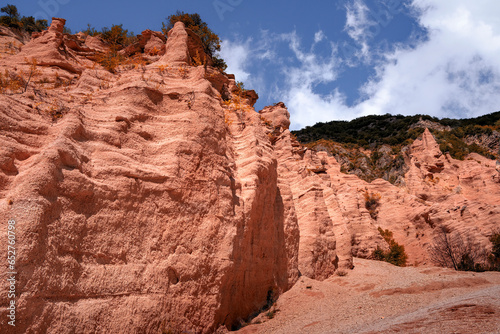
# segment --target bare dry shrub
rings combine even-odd
[[[379,193],[374,193],[366,191],[365,191],[364,195],[365,203],[365,207],[368,211],[371,217],[371,218],[376,220],[378,215],[378,207],[380,206],[380,202],[381,196]]]
[[[445,227],[441,226],[437,231],[434,241],[430,249],[430,255],[433,262],[440,266],[451,268],[462,271],[482,271],[486,270],[486,262],[488,255],[487,251],[479,246],[468,234],[465,239],[459,232],[453,233]]]

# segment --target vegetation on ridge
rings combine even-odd
[[[165,36],[168,36],[168,32],[174,27],[175,23],[180,21],[184,23],[186,27],[190,29],[199,36],[202,42],[205,52],[211,57],[215,67],[220,69],[221,71],[225,71],[227,67],[225,61],[217,56],[217,52],[220,51],[220,45],[221,41],[218,35],[213,32],[201,18],[199,14],[196,13],[192,14],[185,13],[182,11],[177,11],[175,15],[170,15],[167,19],[167,24],[162,23],[162,30]]]
[[[185,13],[177,10],[176,14],[168,16],[167,23],[162,22],[162,31],[166,37],[176,22],[181,21],[190,29],[199,36],[202,42],[204,50],[212,59],[214,67],[222,71],[226,71],[227,65],[223,59],[218,56],[221,41],[218,35],[213,32],[197,13],[191,14]],[[126,29],[124,29],[122,24],[111,25],[111,28],[103,27],[100,31],[88,24],[87,29],[82,32],[93,37],[98,36],[109,44],[111,49],[108,53],[100,55],[98,62],[112,73],[120,63],[124,61],[123,57],[117,52],[137,41],[137,37]],[[45,30],[48,26],[47,20],[37,20],[33,17],[21,17],[16,6],[9,4],[0,10],[4,15],[0,16],[0,25],[25,31],[29,33]],[[65,27],[65,32],[71,33],[69,29]]]
[[[362,117],[349,121],[333,121],[326,123],[319,123],[294,132],[301,143],[308,143],[323,139],[331,140],[338,143],[349,144],[354,144],[366,149],[378,147],[385,144],[392,146],[401,144],[412,141],[420,135],[421,131],[416,127],[412,127],[421,120],[424,121],[430,121],[440,126],[452,128],[452,134],[457,138],[462,139],[468,135],[483,134],[491,134],[493,130],[500,131],[500,112],[499,112],[475,118],[467,119],[451,119],[447,118],[441,119],[426,115],[405,116],[401,115],[374,115]],[[430,129],[437,133],[439,131]]]
[[[326,123],[319,123],[294,132],[299,142],[312,149],[325,151],[330,155],[334,156],[341,165],[341,170],[346,173],[355,174],[366,181],[370,182],[377,178],[383,178],[392,183],[399,183],[407,170],[404,161],[404,154],[406,150],[423,132],[427,123],[443,153],[449,153],[452,158],[463,160],[470,153],[474,152],[492,159],[498,157],[498,143],[488,147],[485,143],[481,143],[481,137],[495,136],[500,137],[500,112],[474,118],[457,120],[448,118],[440,119],[425,115],[406,116],[389,114],[377,116],[368,116],[355,119],[351,121],[334,121]]]
[[[218,35],[213,32],[201,18],[199,14],[189,14],[179,11],[174,15],[170,15],[167,19],[167,23],[162,23],[162,31],[166,38],[168,38],[168,33],[173,27],[176,22],[181,21],[190,29],[200,37],[205,53],[211,57],[214,67],[224,72],[227,66],[224,60],[218,57],[217,52],[220,51],[220,39]],[[106,27],[102,28],[100,32],[89,24],[87,29],[82,32],[93,37],[98,36],[110,45],[111,50],[98,56],[97,61],[110,72],[114,72],[119,65],[128,61],[119,51],[136,42],[137,38],[133,33],[123,28],[123,24],[117,25],[112,25],[111,29]],[[198,66],[204,63],[198,54],[193,60]],[[147,63],[147,59],[142,61]]]
[[[113,49],[119,50],[137,41],[137,37],[135,36],[133,32],[130,32],[126,29],[124,29],[122,24],[116,25],[114,24],[110,27],[112,28],[104,27],[99,31],[97,30],[88,23],[87,29],[82,32],[86,34],[92,36],[99,36],[103,40],[107,42],[111,47]]]
[[[167,23],[162,22],[162,32],[168,39],[168,32],[172,29],[176,22],[180,21],[184,23],[186,27],[190,29],[199,36],[202,42],[204,50],[212,59],[214,67],[224,72],[227,66],[224,60],[218,57],[217,52],[220,51],[220,37],[212,31],[197,13],[190,14],[179,11],[175,15],[170,15],[167,19]],[[131,32],[123,28],[122,24],[118,25],[114,25],[110,28],[104,27],[100,31],[88,24],[87,29],[82,32],[93,37],[98,36],[105,41],[111,46],[111,52],[101,56],[98,61],[102,65],[113,73],[118,64],[124,61],[124,57],[118,54],[118,51],[137,41],[137,37]],[[200,62],[199,55],[197,61]]]
[[[96,58],[98,63],[112,73],[115,72],[116,68],[125,61],[125,58],[119,51],[137,41],[137,37],[131,32],[129,33],[127,29],[123,29],[123,25],[114,25],[110,28],[104,27],[99,31],[94,28],[88,23],[87,29],[82,32],[87,35],[95,37],[95,36],[99,36],[103,41],[107,42],[110,47],[109,51],[98,54]]]
[[[19,29],[19,30],[29,32],[27,33],[38,32],[47,29],[48,25],[46,20],[35,20],[34,16],[25,17],[20,15],[16,6],[11,4],[9,4],[4,7],[0,8],[0,12],[7,14],[0,16],[0,24],[7,27]]]

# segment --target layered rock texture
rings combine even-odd
[[[122,64],[111,74],[94,61],[109,47],[96,37],[63,34],[64,19],[53,19],[50,28],[23,45],[20,52],[0,59],[0,68],[25,77],[25,87],[10,87],[0,95],[0,227],[6,232],[8,219],[16,220],[17,322],[14,333],[158,333],[179,330],[206,333],[233,327],[273,303],[281,293],[291,288],[301,275],[322,281],[341,269],[352,268],[352,256],[369,257],[377,247],[388,248],[377,227],[392,230],[395,240],[405,245],[411,263],[428,263],[427,250],[436,226],[444,225],[453,230],[469,233],[485,247],[489,247],[488,236],[498,223],[500,190],[495,162],[474,154],[462,162],[441,154],[428,130],[404,156],[410,167],[400,188],[380,179],[370,183],[341,172],[339,163],[331,156],[302,147],[289,132],[289,113],[282,102],[255,113],[256,92],[239,90],[234,77],[213,68],[196,35],[177,22],[165,41],[159,33],[146,31],[136,44],[122,51],[127,55],[141,55],[150,63]],[[0,294],[0,326],[4,331],[8,302],[6,290]],[[366,196],[380,194],[380,202],[375,211],[366,208]],[[7,250],[6,237],[0,243]]]
[[[378,178],[384,179],[395,185],[403,185],[405,176],[409,169],[405,155],[414,141],[421,136],[426,128],[430,130],[439,145],[441,152],[449,154],[453,159],[464,160],[471,153],[477,153],[491,159],[499,159],[500,129],[500,111],[474,118],[464,119],[440,119],[425,115],[404,116],[400,115],[370,115],[354,119],[348,122],[344,121],[332,121],[325,123],[318,123],[293,132],[299,141],[308,148],[324,151],[335,157],[340,164],[343,172],[356,175],[363,180],[370,182]]]

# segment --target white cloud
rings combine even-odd
[[[298,128],[318,122],[336,119],[350,119],[364,115],[375,114],[428,114],[439,117],[473,117],[500,110],[500,27],[500,20],[494,13],[500,13],[500,3],[490,0],[481,0],[473,3],[465,0],[414,0],[411,4],[417,23],[429,33],[426,39],[417,41],[412,45],[399,45],[383,56],[383,61],[374,67],[377,74],[362,86],[363,101],[348,107],[343,96],[336,91],[328,96],[322,96],[314,93],[314,81],[299,85],[291,74],[289,81],[291,85],[286,99],[292,115],[292,127]],[[361,2],[354,2],[355,8],[347,11],[347,30],[352,39],[363,41],[363,32],[367,25],[365,10]],[[304,63],[298,69],[304,69]],[[335,82],[340,86],[342,82]]]
[[[365,84],[366,100],[356,107],[364,114],[398,113],[407,114],[425,113],[441,117],[473,117],[500,109],[500,56],[500,25],[497,18],[483,8],[487,8],[494,13],[500,11],[500,5],[493,1],[479,1],[481,5],[467,1],[445,0],[414,0],[412,6],[420,15],[417,19],[420,24],[429,31],[428,40],[419,44],[415,49],[401,47],[386,56],[386,62],[377,67],[377,77]]]
[[[236,80],[240,81],[245,82],[250,78],[250,74],[246,68],[247,68],[249,60],[250,48],[251,39],[248,39],[244,42],[232,42],[227,40],[223,40],[221,44],[221,48],[220,55],[225,61],[227,65],[227,72],[235,75]]]
[[[324,49],[315,48],[315,44],[328,39],[320,29],[311,37],[315,41],[310,49],[305,48],[296,32],[281,35],[264,32],[256,44],[249,40],[238,44],[232,42],[223,45],[223,56],[229,64],[230,72],[259,83],[274,100],[281,100],[285,102],[291,114],[292,129],[296,129],[319,122],[342,119],[347,120],[370,114],[428,114],[439,117],[473,117],[500,110],[500,19],[496,14],[500,12],[500,2],[492,0],[414,0],[408,5],[416,23],[427,32],[426,38],[416,38],[405,44],[392,45],[372,68],[376,74],[361,87],[362,98],[353,104],[347,104],[346,99],[335,87],[343,87],[338,75],[349,65],[336,50],[341,44],[333,45],[331,53],[325,56]],[[371,27],[366,7],[361,0],[356,0],[346,10],[346,31],[356,43],[367,43],[365,31]],[[264,73],[267,69],[273,65],[272,73],[281,70],[274,81],[264,82],[263,76],[254,79],[254,73]],[[326,84],[332,88],[332,94],[319,94],[318,86]],[[287,45],[292,54],[283,52],[283,44]],[[247,65],[250,60],[255,62],[251,72]],[[264,92],[255,85],[258,94]]]
[[[319,30],[319,31],[315,33],[314,38],[314,43],[318,43],[322,41],[326,37],[322,30]]]
[[[346,5],[346,21],[344,29],[351,38],[362,48],[357,52],[356,57],[368,59],[369,57],[369,48],[368,41],[371,36],[369,29],[377,23],[370,19],[369,15],[369,9],[363,1],[364,0],[354,0]]]
[[[282,71],[284,79],[284,84],[278,91],[279,97],[284,100],[290,111],[293,115],[291,118],[292,124],[292,128],[298,128],[307,125],[311,125],[311,121],[314,120],[313,124],[320,121],[329,121],[334,119],[340,109],[346,109],[344,97],[336,91],[328,96],[322,96],[314,92],[314,88],[319,84],[324,84],[334,82],[338,76],[339,67],[340,62],[335,53],[335,49],[332,46],[332,53],[327,57],[322,57],[316,54],[312,51],[307,52],[302,49],[300,40],[296,32],[288,34],[278,35],[281,40],[287,42],[293,54],[298,61],[300,65],[290,66],[284,65]]]
[[[301,43],[299,38],[295,32],[292,33],[280,35],[282,40],[288,42],[291,50],[296,58],[300,63],[299,67],[284,67],[284,75],[288,78],[288,82],[293,86],[297,85],[311,85],[319,83],[326,83],[335,80],[337,76],[337,72],[336,68],[337,64],[336,60],[334,56],[324,59],[311,52],[305,52],[301,50]]]
[[[364,40],[367,33],[367,29],[373,24],[368,17],[369,10],[365,3],[361,0],[354,0],[354,1],[346,5],[346,21],[344,29],[348,34],[351,38],[358,42]]]
[[[292,129],[299,129],[307,125],[312,125],[318,122],[326,122],[338,119],[355,118],[348,114],[352,111],[345,105],[345,97],[337,91],[327,96],[322,96],[313,92],[310,86],[305,85],[291,88],[285,97],[286,105],[291,113]]]
[[[267,91],[263,72],[258,70],[253,72],[252,67],[256,64],[260,64],[264,62],[274,62],[276,58],[273,48],[267,43],[271,41],[268,37],[269,33],[266,31],[261,31],[261,39],[256,44],[252,38],[242,41],[238,38],[233,41],[224,39],[221,43],[220,57],[224,59],[227,65],[227,72],[235,75],[236,80],[245,83],[245,88],[254,90],[260,95]]]

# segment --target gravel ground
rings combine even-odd
[[[335,276],[322,282],[302,277],[293,288],[281,296],[271,311],[275,310],[274,317],[268,312],[263,313],[237,332],[242,334],[253,333],[418,333],[500,333],[500,272],[475,273],[469,272],[458,272],[448,269],[432,267],[411,267],[401,268],[382,262],[360,259],[355,259],[355,268],[343,277]]]

